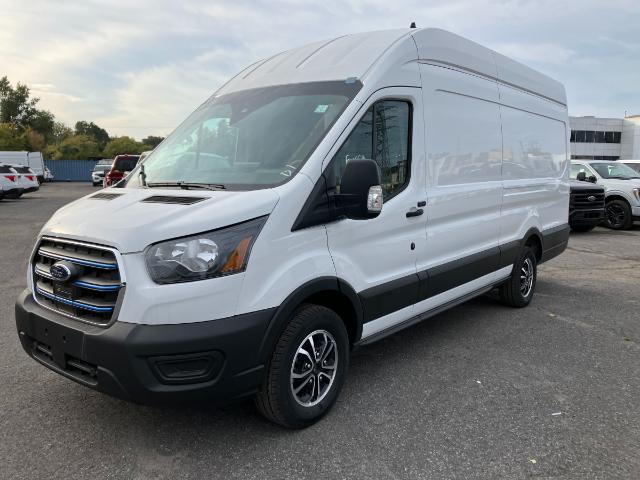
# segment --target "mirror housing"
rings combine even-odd
[[[597,183],[597,179],[596,176],[592,175],[590,176],[589,176],[587,180],[592,183]]]
[[[587,181],[587,179],[586,172],[582,171],[580,172],[578,172],[576,178],[579,181]]]
[[[340,193],[335,196],[337,206],[347,218],[359,220],[374,218],[380,214],[383,204],[383,196],[378,165],[371,159],[353,159],[347,163],[341,178]]]

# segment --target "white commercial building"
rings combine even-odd
[[[634,115],[623,118],[600,118],[591,116],[577,117],[570,117],[571,138],[570,139],[571,159],[598,160],[640,159],[640,115]]]

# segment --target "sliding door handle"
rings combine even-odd
[[[423,209],[420,208],[420,209],[413,207],[406,213],[406,218],[415,217],[422,215],[423,213]]]

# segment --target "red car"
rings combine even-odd
[[[113,163],[110,171],[105,176],[103,186],[108,187],[117,183],[128,173],[134,169],[138,162],[140,157],[139,155],[122,154],[116,156]]]

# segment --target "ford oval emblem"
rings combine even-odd
[[[596,200],[596,197],[592,195],[590,196],[588,196],[587,199],[588,201],[593,202]]]
[[[49,270],[51,276],[54,280],[62,282],[66,282],[74,275],[75,271],[74,265],[69,262],[61,261],[52,265]]]

